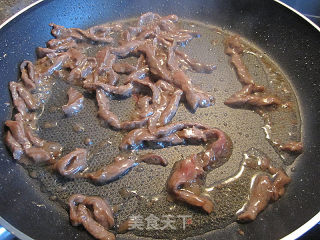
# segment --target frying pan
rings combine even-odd
[[[200,0],[196,1],[186,0],[173,1],[151,0],[139,0],[135,1],[123,0],[96,1],[80,0],[76,1],[60,0],[49,0],[44,2],[40,1],[31,8],[17,16],[0,29],[0,74],[1,78],[0,85],[1,93],[0,97],[1,111],[0,122],[2,123],[11,117],[12,109],[5,104],[11,101],[8,89],[8,82],[18,79],[18,63],[25,59],[35,60],[35,48],[42,45],[51,38],[48,29],[48,23],[53,22],[64,26],[86,28],[99,23],[138,16],[142,13],[149,11],[153,11],[163,15],[176,14],[181,17],[208,23],[239,34],[252,42],[276,61],[289,78],[298,98],[299,102],[302,124],[302,136],[305,147],[304,153],[296,159],[296,171],[292,172],[292,181],[287,190],[285,196],[264,211],[254,222],[238,226],[233,224],[225,228],[214,231],[193,239],[278,239],[285,236],[305,223],[319,212],[319,204],[320,188],[317,180],[319,168],[320,140],[320,125],[319,121],[320,113],[320,50],[319,46],[320,32],[309,23],[287,8],[274,1],[236,0]],[[49,200],[47,195],[41,191],[41,187],[38,182],[30,178],[24,168],[13,162],[10,154],[1,141],[0,146],[0,187],[1,191],[0,200],[0,224],[6,227],[21,239],[90,239],[89,235],[84,231],[71,227],[65,210],[61,208],[59,204]],[[238,227],[246,233],[243,237],[238,234]]]

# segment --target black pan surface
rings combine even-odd
[[[11,108],[4,104],[10,101],[9,91],[7,86],[8,82],[18,78],[18,63],[25,59],[35,60],[35,48],[44,44],[51,37],[48,30],[48,23],[53,22],[66,26],[84,28],[104,22],[139,16],[142,12],[153,11],[165,15],[173,13],[185,18],[211,24],[240,34],[259,47],[278,63],[283,71],[287,74],[298,96],[302,121],[303,139],[306,151],[296,160],[296,170],[292,175],[293,181],[289,186],[285,196],[262,213],[257,220],[252,223],[238,226],[235,224],[204,236],[208,239],[216,238],[221,239],[278,239],[293,231],[319,212],[318,201],[320,190],[317,184],[317,175],[319,167],[318,156],[320,152],[320,125],[318,120],[320,113],[319,101],[320,87],[320,65],[319,32],[306,22],[290,11],[277,3],[269,1],[204,1],[134,1],[97,1],[93,2],[82,0],[72,3],[66,0],[58,1],[46,1],[39,4],[20,15],[1,29],[0,40],[0,59],[1,93],[0,100],[2,113],[0,117],[1,122],[11,117]],[[27,235],[35,239],[86,239],[90,236],[85,232],[72,227],[69,223],[67,213],[57,204],[48,200],[48,196],[40,191],[40,187],[38,183],[30,178],[24,169],[19,165],[15,164],[4,146],[0,142],[0,186],[1,190],[0,201],[0,216],[15,227]],[[238,234],[238,227],[246,233],[243,237]]]

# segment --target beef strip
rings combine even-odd
[[[176,113],[177,112],[181,97],[183,93],[183,91],[179,89],[177,89],[173,94],[171,99],[169,101],[167,106],[164,111],[163,111],[159,120],[160,121],[160,125],[164,125],[168,124],[172,120]]]
[[[258,95],[257,92],[264,92],[264,86],[255,86],[253,79],[246,66],[243,62],[241,58],[241,53],[242,55],[244,49],[240,42],[240,37],[236,35],[228,37],[225,41],[225,53],[230,56],[230,62],[234,67],[237,74],[238,79],[243,86],[241,90],[229,97],[224,103],[229,106],[234,107],[251,106],[260,107],[272,105],[278,105],[282,103],[277,97]]]
[[[131,74],[133,72],[137,70],[136,67],[126,62],[116,62],[118,63],[114,63],[112,67],[115,72],[125,74]]]
[[[15,160],[20,160],[23,154],[23,150],[21,144],[18,143],[12,135],[10,131],[7,131],[5,135],[5,137],[4,141],[6,145],[12,153]]]
[[[28,110],[36,110],[39,106],[38,104],[30,92],[20,83],[14,82],[10,82],[9,85],[10,90],[13,101],[13,103],[18,112],[24,115],[26,114]]]
[[[298,142],[292,141],[280,146],[280,149],[287,152],[300,153],[304,152],[303,151],[303,146],[302,142]]]
[[[278,200],[285,192],[285,187],[291,180],[284,171],[271,165],[271,162],[269,158],[261,152],[256,150],[251,149],[247,154],[249,156],[245,159],[244,166],[254,169],[268,173],[273,176],[271,178],[269,175],[263,174],[256,176],[252,185],[249,200],[240,212],[237,217],[239,221],[244,222],[253,221],[260,212],[264,210],[267,206],[269,202]]]
[[[187,76],[182,70],[179,70],[174,72],[173,76],[174,82],[174,84],[184,92],[186,100],[188,104],[192,111],[196,111],[198,107],[202,108],[212,106],[214,102],[214,98],[206,93],[198,89],[193,86],[192,85],[191,81]]]
[[[190,68],[194,71],[200,73],[206,73],[208,74],[214,72],[212,71],[216,69],[216,66],[214,65],[210,65],[204,64],[197,62],[194,60],[189,58],[189,56],[183,52],[178,50],[175,50],[175,52]]]
[[[114,234],[108,231],[108,230],[114,226],[114,219],[112,210],[106,201],[99,197],[90,196],[86,196],[79,194],[75,194],[69,197],[70,217],[71,225],[76,226],[83,225],[86,230],[93,236],[97,239],[104,240],[115,240]]]
[[[69,99],[67,104],[62,106],[62,109],[67,116],[73,116],[77,114],[83,109],[83,104],[84,98],[82,94],[82,93],[71,87],[70,87],[67,93]]]
[[[167,191],[176,199],[201,208],[208,213],[213,212],[213,204],[211,200],[204,196],[199,195],[192,191],[185,188],[191,185],[191,183],[196,181],[200,178],[203,178],[206,171],[220,166],[226,162],[231,154],[232,144],[230,140],[224,132],[218,129],[205,129],[206,141],[213,141],[207,145],[207,149],[201,153],[192,155],[185,159],[179,161],[175,163],[172,173],[169,178],[167,184]]]
[[[108,165],[104,167],[103,167],[95,172],[89,173],[85,173],[83,176],[90,179],[96,183],[103,184],[113,181],[119,177],[124,174],[137,164],[135,158],[134,158],[130,156],[126,157],[121,157],[119,156],[115,158],[113,162]]]
[[[166,166],[168,165],[168,161],[164,158],[156,154],[152,153],[148,153],[139,157],[138,161],[143,162],[148,164],[157,165]]]
[[[35,89],[38,82],[37,82],[35,74],[35,69],[33,63],[29,61],[26,60],[22,62],[20,66],[21,75],[21,79],[24,84],[25,87],[30,90],[34,90]]]
[[[60,159],[55,163],[54,167],[61,175],[66,177],[71,178],[75,177],[77,173],[85,169],[87,165],[86,161],[87,157],[87,151],[86,149],[76,148],[75,150],[66,155]]]
[[[125,85],[118,86],[114,86],[109,84],[98,82],[92,83],[94,82],[84,82],[83,88],[84,87],[85,89],[94,90],[95,90],[100,88],[104,90],[105,92],[121,96],[123,97],[127,97],[131,96],[133,88],[133,84],[129,83]]]
[[[111,28],[105,28],[104,30],[101,26],[98,30],[98,26],[91,28],[87,30],[83,30],[78,28],[65,28],[65,27],[54,24],[50,24],[51,28],[52,26],[52,32],[51,30],[52,35],[56,37],[58,39],[62,39],[70,37],[75,40],[80,41],[91,41],[103,43],[111,43],[115,40],[110,36],[109,37],[110,29]],[[101,34],[97,35],[98,31]],[[101,32],[105,32],[102,35]]]
[[[147,122],[147,117],[141,119],[129,121],[121,122],[117,116],[112,112],[110,110],[110,102],[104,91],[101,89],[97,89],[96,92],[96,97],[99,109],[98,114],[108,125],[117,130],[123,129],[127,130],[131,130],[136,128],[140,128],[146,124]]]

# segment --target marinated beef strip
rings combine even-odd
[[[225,104],[232,107],[252,106],[259,107],[274,105],[278,105],[282,103],[278,98],[271,96],[264,96],[257,93],[264,92],[264,86],[257,86],[254,81],[246,66],[243,62],[241,56],[244,50],[240,42],[240,37],[236,35],[228,37],[225,41],[225,53],[230,56],[230,62],[234,67],[238,77],[238,79],[243,86],[243,88],[239,91],[234,94],[225,101]]]
[[[108,203],[103,199],[99,197],[91,196],[87,196],[79,194],[75,194],[69,197],[70,217],[70,221],[73,226],[78,226],[82,225],[91,235],[97,239],[104,240],[115,240],[115,235],[107,230],[114,227],[114,219],[112,210]]]
[[[220,166],[226,162],[231,154],[232,148],[232,142],[224,132],[218,129],[208,129],[201,133],[200,139],[204,138],[204,142],[209,142],[206,150],[198,154],[192,155],[185,159],[176,162],[167,183],[167,191],[176,199],[194,206],[200,207],[208,213],[212,212],[214,207],[212,201],[206,197],[198,194],[193,191],[188,189],[192,183],[197,182],[200,178],[204,178],[207,171]]]
[[[216,70],[216,66],[214,65],[210,65],[204,64],[197,62],[189,57],[188,55],[181,51],[177,50],[175,50],[175,54],[181,58],[185,64],[189,66],[194,72],[200,73],[204,73],[209,74]]]
[[[87,155],[87,151],[86,149],[76,148],[75,150],[66,155],[60,159],[54,164],[54,168],[63,176],[67,177],[68,178],[73,178],[77,175],[76,174],[83,170],[87,167],[87,161],[86,163]]]
[[[270,175],[263,174],[256,176],[252,185],[250,194],[249,199],[243,209],[238,215],[238,220],[242,222],[254,221],[258,214],[266,208],[269,202],[276,201],[285,194],[285,186],[290,183],[291,179],[283,170],[273,167],[270,162],[270,159],[265,156],[263,156],[259,162],[255,161],[250,161],[250,159],[246,159],[245,166],[255,169],[261,170],[270,174]]]
[[[98,111],[98,115],[110,126],[115,129],[118,130],[122,129],[129,130],[142,127],[147,123],[147,118],[144,118],[136,120],[121,122],[117,116],[112,112],[110,110],[110,102],[105,92],[101,89],[97,89],[96,92],[96,97],[99,109]]]
[[[24,84],[25,87],[30,90],[34,90],[35,89],[38,82],[36,78],[36,75],[34,66],[32,62],[26,60],[22,62],[20,66],[21,75],[21,79]]]
[[[5,137],[4,140],[6,145],[12,153],[14,159],[19,161],[21,158],[24,152],[23,151],[21,144],[20,145],[12,135],[10,131],[8,131],[5,133]]]
[[[119,26],[114,27],[108,26],[102,27],[104,26],[97,26],[87,29],[89,30],[84,30],[77,28],[66,28],[62,26],[54,24],[50,24],[51,28],[52,26],[52,32],[51,30],[52,35],[58,39],[63,39],[71,37],[73,39],[77,41],[92,41],[102,43],[111,43],[115,40],[110,36],[109,35],[112,30],[116,30],[119,29]]]
[[[196,128],[202,131],[209,128],[200,124],[188,123],[173,123],[165,126],[156,128],[152,134],[148,129],[136,129],[129,132],[122,140],[120,146],[120,150],[136,149],[144,146],[145,147],[151,144],[151,146],[155,144],[162,146],[165,145],[177,145],[184,144],[190,142],[198,143],[204,139],[197,138],[201,135],[191,129]],[[186,131],[189,134],[185,134]]]
[[[289,142],[285,144],[280,146],[280,149],[287,152],[297,153],[298,154],[303,152],[303,146],[302,142],[298,142],[292,141],[294,142]]]
[[[62,106],[62,109],[67,116],[73,116],[77,114],[83,109],[83,104],[84,98],[82,94],[82,93],[71,87],[70,87],[67,93],[69,99],[67,104]]]
[[[131,74],[133,72],[137,70],[136,67],[126,62],[116,62],[118,63],[114,63],[112,67],[115,72],[125,74]]]
[[[87,173],[83,174],[83,177],[91,179],[94,183],[104,184],[115,180],[122,175],[126,174],[131,168],[137,165],[136,160],[135,158],[131,156],[125,157],[117,156],[114,160],[113,162],[106,166],[101,168],[95,172]]]
[[[159,165],[164,166],[164,167],[168,165],[168,161],[164,158],[159,155],[152,153],[148,153],[139,157],[138,161],[153,165]]]
[[[36,110],[39,106],[38,104],[30,92],[20,83],[14,82],[10,82],[9,85],[14,106],[17,110],[17,111],[23,115],[25,115],[28,111],[29,110]]]
[[[7,145],[12,152],[16,160],[20,160],[24,152],[34,163],[49,162],[61,154],[61,146],[54,143],[44,141],[37,136],[30,127],[25,124],[23,119],[23,115],[19,113],[15,115],[16,120],[6,120],[5,125],[10,129],[6,134],[5,140]]]

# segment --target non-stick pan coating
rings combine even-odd
[[[4,113],[1,117],[1,122],[11,116],[10,109],[4,104],[10,100],[7,88],[8,81],[15,80],[18,74],[17,63],[25,59],[33,59],[35,46],[43,45],[50,37],[47,23],[52,22],[71,27],[75,26],[84,28],[92,25],[114,20],[138,16],[141,12],[153,11],[164,15],[174,13],[184,18],[193,19],[212,24],[240,34],[257,45],[276,61],[289,77],[298,94],[303,124],[303,132],[306,149],[304,154],[297,161],[297,170],[293,175],[293,179],[284,198],[269,208],[253,223],[239,226],[245,233],[244,238],[274,239],[284,236],[302,224],[318,212],[316,201],[320,190],[316,186],[317,161],[319,125],[316,120],[319,109],[316,96],[319,92],[319,84],[314,77],[319,75],[319,49],[317,43],[319,33],[293,14],[279,5],[272,3],[256,3],[252,1],[243,1],[239,3],[235,1],[196,1],[167,2],[163,1],[151,2],[137,1],[134,6],[125,1],[97,2],[93,5],[85,1],[78,1],[77,5],[67,8],[70,4],[66,1],[59,1],[60,6],[52,0],[37,6],[19,17],[4,28],[0,37],[2,44],[0,49],[1,63],[2,89],[1,101]],[[0,215],[10,223],[33,238],[40,239],[56,239],[60,238],[69,239],[76,237],[85,238],[86,233],[73,228],[69,224],[66,212],[59,206],[48,200],[48,196],[40,192],[39,187],[35,181],[30,180],[23,168],[13,163],[5,148],[2,146],[1,166],[1,198]],[[231,227],[217,231],[213,235],[219,238],[240,238],[236,228]]]

